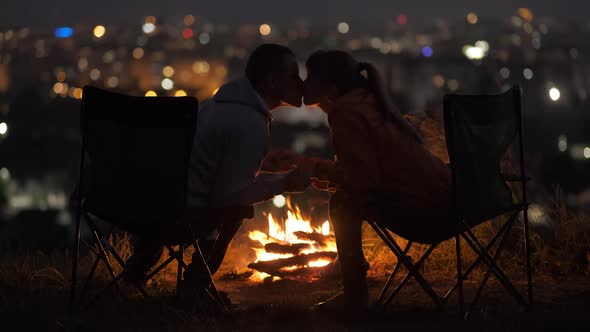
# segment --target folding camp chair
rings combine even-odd
[[[162,232],[169,226],[183,227],[182,232],[187,237],[179,240],[179,250],[174,250],[169,244],[170,257],[148,275],[149,279],[175,260],[178,264],[176,294],[180,296],[183,269],[188,267],[183,261],[184,247],[194,246],[193,263],[198,271],[204,272],[207,283],[203,290],[208,304],[221,308],[223,302],[211,277],[207,264],[199,247],[198,240],[207,230],[190,229],[191,223],[182,221],[191,217],[191,212],[186,206],[187,180],[190,156],[197,121],[198,101],[191,97],[131,97],[87,86],[83,91],[81,110],[81,137],[80,174],[77,192],[77,210],[73,251],[70,308],[73,313],[79,303],[81,307],[89,283],[102,261],[112,279],[107,287],[93,296],[82,308],[87,308],[108,290],[119,290],[118,283],[127,273],[125,263],[108,239],[116,228],[132,234],[140,234],[150,228]],[[88,227],[95,250],[96,256],[81,294],[77,295],[78,265],[81,222],[83,218]],[[111,226],[104,232],[97,221],[104,221]],[[112,258],[120,265],[122,272],[116,274]],[[148,292],[139,284],[134,285],[146,297]]]
[[[490,276],[494,275],[520,305],[526,308],[533,302],[531,265],[530,259],[526,185],[529,178],[525,175],[523,134],[521,110],[521,89],[516,86],[505,93],[498,95],[480,95],[476,96],[446,95],[444,99],[444,118],[447,146],[451,164],[454,217],[459,224],[454,236],[456,247],[457,271],[457,283],[443,296],[439,296],[418,270],[441,241],[434,243],[425,243],[430,246],[415,263],[407,254],[414,243],[411,238],[403,249],[395,240],[389,230],[374,221],[369,222],[372,227],[396,256],[398,260],[378,299],[377,303],[382,305],[390,303],[413,276],[438,307],[442,308],[454,292],[458,291],[460,310],[464,313],[463,280],[481,263],[485,264],[487,271],[481,282],[465,316],[475,307]],[[523,217],[528,302],[498,265],[497,260],[507,243],[508,234],[521,212]],[[499,216],[508,216],[507,220],[493,238],[486,244],[479,240],[471,229],[484,222]],[[518,174],[501,173],[500,161],[513,141],[517,141],[518,159]],[[463,272],[461,253],[461,237],[478,256],[467,269]],[[395,288],[391,290],[395,278],[403,265],[409,271]],[[521,191],[520,198],[515,198],[507,183],[518,183]],[[496,246],[495,253],[490,252]]]

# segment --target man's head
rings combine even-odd
[[[272,110],[284,103],[297,107],[302,105],[303,82],[299,76],[299,69],[294,53],[287,47],[275,44],[263,44],[255,49],[249,57],[246,67],[246,77]]]

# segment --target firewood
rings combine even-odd
[[[310,245],[305,243],[291,244],[284,245],[279,243],[269,243],[265,245],[265,251],[271,253],[285,254],[289,254],[298,255],[302,250],[307,249],[311,247]]]
[[[279,259],[268,261],[262,261],[254,263],[249,264],[248,267],[255,270],[273,275],[278,276],[286,274],[289,270],[280,270],[287,267],[296,266],[301,267],[307,265],[311,261],[315,261],[320,259],[324,259],[333,260],[337,256],[337,252],[317,252],[310,254],[304,254],[287,258]]]
[[[318,233],[311,233],[300,231],[299,231],[292,233],[297,237],[302,240],[306,240],[313,241],[322,246],[325,246],[326,242],[331,241],[335,241],[335,239],[334,235],[325,235]]]

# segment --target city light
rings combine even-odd
[[[100,25],[99,25],[94,28],[93,33],[96,38],[101,38],[105,35],[106,31],[106,29],[104,26]]]
[[[560,135],[558,138],[558,148],[560,152],[564,152],[567,151],[568,147],[568,143],[567,138],[565,135]]]
[[[448,89],[452,92],[458,90],[459,86],[459,82],[457,80],[453,79],[452,79],[447,82]]]
[[[286,200],[285,196],[281,195],[278,195],[274,197],[272,201],[273,201],[273,205],[278,208],[283,208],[286,204]]]
[[[345,34],[349,32],[349,24],[345,22],[340,22],[338,25],[338,30],[341,34]]]
[[[173,76],[175,71],[173,67],[169,66],[165,66],[162,71],[162,74],[166,77],[171,77]]]
[[[433,49],[429,46],[424,46],[421,51],[421,54],[425,57],[431,57],[433,54]]]
[[[157,95],[157,93],[155,91],[151,90],[150,90],[146,92],[145,95],[147,97],[156,97]]]
[[[533,71],[529,68],[525,68],[523,71],[523,75],[525,79],[529,80],[533,78],[534,76],[534,75]]]
[[[466,19],[468,23],[472,24],[476,24],[478,21],[478,17],[475,13],[471,12],[467,15]]]
[[[209,43],[210,39],[210,37],[209,33],[204,32],[199,35],[199,41],[201,44],[205,44]]]
[[[75,88],[72,93],[74,98],[77,99],[82,99],[83,95],[83,89],[81,88]]]
[[[210,65],[205,61],[195,61],[192,66],[192,70],[197,74],[199,74],[208,73],[210,69]]]
[[[486,53],[488,52],[490,47],[488,42],[484,40],[479,40],[475,42],[475,47],[477,47],[481,49]]]
[[[553,88],[549,89],[549,96],[552,101],[558,101],[560,98],[560,90],[555,87],[551,87]]]
[[[99,69],[97,69],[95,68],[91,70],[89,75],[91,80],[96,81],[101,78],[101,73]]]
[[[183,20],[184,24],[187,26],[193,25],[195,22],[195,17],[192,15],[186,15]]]
[[[144,25],[143,23],[142,29],[144,33],[149,34],[154,32],[156,28],[155,24],[151,23],[145,23]]]
[[[165,90],[169,90],[173,89],[174,85],[173,81],[171,79],[167,78],[166,78],[162,80],[161,85]]]
[[[108,77],[105,83],[108,88],[116,88],[119,84],[119,80],[117,77],[113,76],[109,77]]]
[[[213,90],[212,95],[213,96],[217,95],[216,94],[219,90],[219,88],[217,88]]]
[[[518,11],[519,15],[526,21],[531,23],[534,17],[534,16],[532,12],[529,8],[519,8]]]
[[[504,79],[508,79],[510,76],[510,70],[507,68],[506,67],[502,67],[499,72],[501,77]]]
[[[584,150],[583,155],[584,153],[584,158],[589,159],[590,159],[590,147],[585,147]]]
[[[139,60],[143,58],[145,52],[144,52],[143,48],[137,47],[139,48],[136,48],[132,51],[132,55],[134,59]]]
[[[70,38],[73,34],[73,28],[69,27],[60,27],[55,29],[54,34],[56,38]]]
[[[432,82],[434,86],[438,88],[442,88],[444,85],[445,84],[445,80],[443,76],[439,74],[440,75],[437,75],[433,76]]]
[[[3,168],[0,169],[0,177],[1,179],[6,181],[7,180],[10,178],[10,173],[8,169],[3,167]]]
[[[270,34],[271,33],[271,29],[270,25],[266,24],[261,24],[259,28],[259,31],[261,35],[266,36]]]
[[[405,14],[401,14],[397,16],[396,20],[397,24],[402,25],[406,25],[408,23],[408,19],[406,15]]]
[[[81,72],[85,71],[88,67],[88,62],[87,58],[80,58],[78,61],[78,68]]]
[[[7,133],[8,129],[8,127],[6,123],[5,122],[1,122],[3,123],[0,123],[0,135],[5,135]]]
[[[174,95],[176,97],[182,97],[187,96],[187,95],[186,91],[182,90],[177,90]]]
[[[56,83],[55,83],[53,87],[53,92],[57,94],[61,94],[64,93],[65,90],[67,90],[67,85],[64,84],[60,82]]]
[[[182,35],[184,39],[188,39],[192,38],[194,34],[192,29],[188,28],[184,28],[182,32]]]
[[[473,60],[480,60],[484,58],[486,54],[486,53],[482,48],[475,46],[469,45],[467,45],[463,47],[463,53],[468,59]]]

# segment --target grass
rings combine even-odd
[[[414,286],[401,294],[395,305],[383,312],[373,312],[367,317],[337,317],[319,314],[307,309],[314,303],[328,297],[338,289],[338,282],[328,280],[314,283],[284,280],[270,284],[258,284],[241,280],[218,280],[219,288],[229,293],[232,300],[239,303],[238,308],[220,316],[187,313],[177,306],[172,296],[176,271],[174,262],[159,276],[149,290],[154,297],[145,299],[130,291],[131,297],[127,300],[108,300],[99,304],[91,311],[79,317],[79,324],[86,330],[129,331],[250,330],[257,331],[298,330],[325,331],[409,328],[416,330],[449,329],[470,330],[520,330],[527,326],[537,330],[552,326],[575,327],[578,323],[587,325],[590,294],[588,259],[590,248],[590,217],[567,210],[562,193],[557,192],[548,213],[555,224],[555,231],[549,238],[538,232],[532,232],[533,265],[535,269],[535,286],[538,304],[532,313],[522,314],[497,283],[492,283],[482,306],[475,317],[466,322],[458,319],[451,308],[451,314],[436,313],[418,288]],[[67,312],[70,256],[69,252],[15,254],[3,250],[0,254],[0,315],[5,331],[64,330],[69,322]],[[365,254],[371,265],[369,272],[371,293],[375,296],[396,259],[368,227],[364,235]],[[428,279],[437,281],[434,286],[442,290],[449,286],[455,272],[454,241],[446,241],[435,251],[423,270]],[[518,240],[523,229],[516,227],[511,235],[513,240],[500,260],[504,269],[512,275],[518,286],[523,287],[523,247]],[[239,241],[232,245],[220,274],[225,273],[243,261],[245,244]],[[483,239],[488,239],[498,228],[498,223],[488,223],[477,228],[476,233]],[[131,253],[128,237],[113,238],[117,248],[125,258]],[[85,253],[81,262],[81,275],[88,271],[93,259]],[[108,277],[104,269],[100,269],[96,287],[103,286]],[[409,253],[413,257],[418,257],[426,248],[418,246]],[[479,269],[466,286],[471,285],[484,271]],[[468,250],[464,250],[465,263],[475,256]]]

